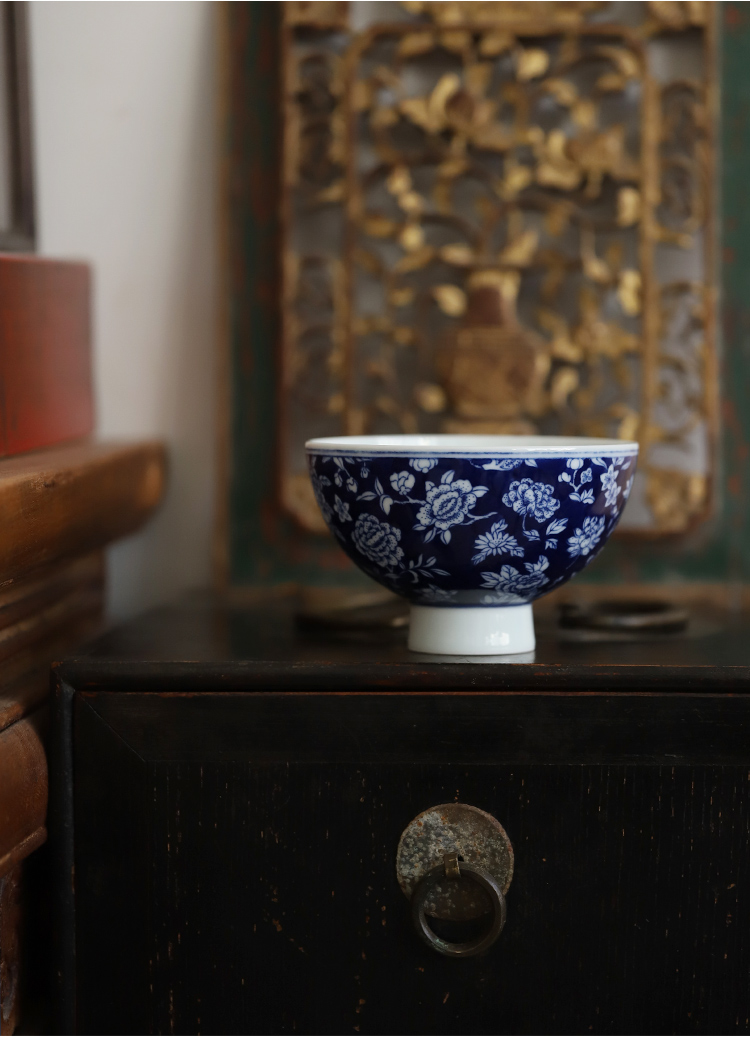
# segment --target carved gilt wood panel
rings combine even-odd
[[[308,531],[322,528],[302,457],[306,437],[339,433],[452,432],[532,432],[637,437],[642,445],[640,469],[624,524],[645,533],[675,533],[689,529],[710,511],[717,407],[712,192],[716,93],[714,5],[701,3],[385,3],[285,3],[283,10],[282,379],[278,425],[284,506]]]

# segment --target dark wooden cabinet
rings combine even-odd
[[[747,1033],[750,1014],[750,652],[744,619],[705,618],[686,634],[638,643],[570,642],[553,629],[541,634],[535,660],[461,663],[409,654],[400,636],[340,639],[296,630],[291,602],[234,610],[215,601],[195,601],[149,615],[99,641],[88,654],[58,668],[53,830],[59,859],[61,1029],[81,1033]],[[395,853],[402,830],[421,810],[452,800],[472,804],[497,816],[514,846],[515,872],[507,897],[507,925],[495,946],[483,957],[446,959],[420,942],[395,875]]]

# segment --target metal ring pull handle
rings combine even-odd
[[[411,903],[413,921],[418,933],[429,946],[444,955],[454,957],[464,957],[475,956],[488,950],[498,938],[505,924],[506,916],[506,902],[501,888],[492,875],[483,869],[458,860],[457,853],[445,855],[443,865],[434,869],[422,877],[414,891]],[[448,878],[461,876],[470,878],[486,892],[491,902],[491,921],[488,930],[476,939],[461,943],[449,942],[439,937],[432,929],[427,920],[426,907],[430,891],[435,884]]]

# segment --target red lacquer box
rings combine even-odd
[[[87,264],[26,255],[0,254],[0,456],[9,456],[86,436],[92,432],[94,418],[91,363],[91,274]]]

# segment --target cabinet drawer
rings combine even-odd
[[[75,696],[69,812],[74,828],[75,889],[64,952],[69,1025],[80,1032],[179,1033],[739,1033],[748,1031],[750,898],[744,881],[748,859],[750,782],[740,755],[711,762],[718,728],[733,724],[736,740],[748,748],[745,705],[719,713],[709,700],[688,709],[681,698],[403,696],[261,696],[234,692],[230,695],[87,694]],[[419,940],[396,876],[396,851],[403,828],[425,808],[454,800],[475,805],[498,818],[514,846],[515,872],[507,897],[507,924],[497,943],[483,956],[458,960],[441,956]],[[661,757],[639,730],[649,717],[657,738],[671,717],[673,735],[691,754],[663,746]],[[585,730],[587,754],[572,754],[571,740]]]

